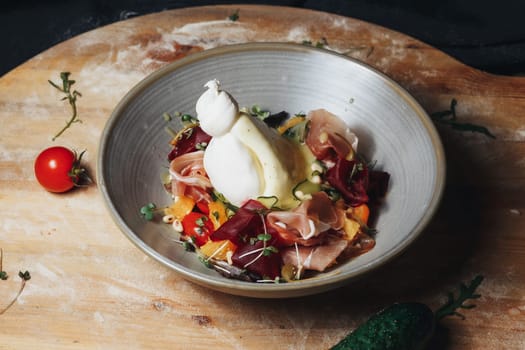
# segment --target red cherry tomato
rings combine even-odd
[[[182,221],[183,230],[185,235],[194,239],[195,243],[199,247],[207,242],[211,233],[212,233],[214,229],[213,224],[207,215],[201,213],[195,212],[191,212],[184,217]]]
[[[36,159],[34,165],[35,176],[40,184],[48,191],[58,193],[65,192],[73,188],[78,183],[79,177],[83,170],[79,167],[80,159],[78,159],[75,153],[67,148],[59,146],[55,146],[46,149],[39,154]]]

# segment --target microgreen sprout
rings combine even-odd
[[[140,213],[144,218],[145,220],[149,221],[153,220],[157,206],[153,203],[149,203],[144,206],[140,208]]]
[[[232,13],[232,14],[228,16],[228,19],[233,22],[237,21],[239,18],[239,11],[241,10],[237,9]]]
[[[245,268],[256,262],[259,259],[264,256],[269,256],[274,253],[278,253],[278,249],[273,246],[268,246],[267,243],[273,238],[268,232],[265,221],[264,215],[260,213],[259,214],[263,224],[264,233],[259,234],[255,237],[250,238],[250,242],[253,246],[257,241],[263,241],[263,247],[249,251],[239,256],[241,258],[254,254],[259,253],[254,259],[244,265],[244,269]]]
[[[357,173],[362,171],[364,170],[364,166],[363,163],[359,162],[355,162],[353,165],[351,172],[349,176],[349,180],[352,181],[352,180]]]
[[[250,110],[250,114],[262,120],[263,120],[269,116],[270,114],[270,112],[265,110],[263,110],[257,105],[253,105],[251,109]]]
[[[189,114],[182,114],[180,117],[182,122],[185,124],[196,124],[198,123],[198,119]]]
[[[220,245],[206,260],[209,261],[215,257],[218,254],[227,246],[229,242],[227,241],[226,241]]]
[[[195,147],[198,150],[205,150],[208,145],[208,143],[206,142],[200,142],[196,144]]]
[[[213,267],[212,263],[209,260],[202,256],[199,256],[198,258],[205,266],[209,268]]]
[[[27,281],[31,279],[31,275],[30,275],[29,271],[26,270],[25,272],[19,271],[18,276],[19,276],[21,280],[21,284],[19,289],[17,293],[13,299],[2,309],[0,309],[0,315],[4,314],[18,299],[25,287]],[[8,276],[6,272],[2,270],[3,251],[0,247],[0,267],[1,279],[3,280],[7,280]]]
[[[4,249],[0,248],[0,279],[3,280],[7,280],[8,278],[8,274],[3,269],[3,250]]]
[[[196,225],[200,227],[203,227],[205,225],[205,221],[206,221],[209,219],[204,215],[195,220]]]
[[[185,251],[191,252],[195,251],[195,245],[192,243],[188,241],[184,241],[183,240],[182,245]]]
[[[162,114],[163,118],[166,122],[170,122],[172,120],[172,116],[168,113],[166,112]]]
[[[70,118],[66,123],[66,125],[52,138],[52,142],[53,141],[60,136],[74,123],[81,122],[81,120],[77,118],[77,108],[76,103],[77,97],[82,97],[81,93],[75,90],[71,91],[71,88],[75,82],[75,80],[69,80],[70,72],[61,72],[60,77],[62,81],[62,87],[48,79],[48,82],[54,87],[61,92],[66,95],[61,99],[62,101],[67,100],[70,105],[72,110],[72,114]]]

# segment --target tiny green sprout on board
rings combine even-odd
[[[20,288],[14,298],[5,306],[0,310],[0,315],[4,314],[8,310],[11,308],[18,299],[25,287],[27,281],[31,279],[31,275],[29,271],[23,271],[25,272],[19,271],[18,275],[21,280]],[[0,247],[0,280],[7,280],[9,277],[7,273],[3,269],[3,251]]]
[[[240,10],[238,9],[236,10],[232,13],[232,14],[228,16],[228,19],[233,22],[238,21],[239,19],[239,12]]]

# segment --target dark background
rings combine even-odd
[[[0,76],[44,50],[73,36],[113,22],[154,12],[192,6],[238,3],[280,5],[315,9],[360,19],[402,32],[438,48],[470,66],[496,74],[515,75],[525,75],[525,0],[503,0],[497,1],[453,0],[364,0],[256,1],[222,1],[118,0],[111,1],[99,0],[78,0],[74,1],[56,0],[0,0],[0,41],[3,47],[0,62]]]

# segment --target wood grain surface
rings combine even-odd
[[[0,283],[0,307],[8,303],[19,288],[18,270],[29,270],[32,276],[16,303],[0,317],[0,349],[128,349],[151,348],[188,349],[327,349],[375,312],[394,301],[421,301],[436,309],[456,286],[478,274],[485,276],[475,308],[464,312],[466,320],[454,317],[443,320],[431,349],[525,349],[525,78],[494,76],[468,67],[420,41],[368,23],[331,14],[291,8],[264,6],[217,6],[166,11],[113,24],[78,36],[47,50],[0,78],[0,246],[3,250],[3,268],[11,277]],[[486,126],[497,138],[437,125],[447,153],[447,186],[440,209],[420,239],[401,258],[354,284],[324,294],[287,300],[259,300],[226,295],[194,285],[148,257],[130,243],[111,220],[96,185],[59,195],[48,193],[36,183],[33,173],[33,159],[44,148],[56,144],[87,151],[84,162],[94,177],[100,134],[114,107],[129,89],[151,72],[180,57],[216,46],[253,41],[310,42],[361,60],[392,77],[414,95],[429,113],[448,109],[453,98],[457,100],[457,121]],[[82,96],[77,103],[80,120],[53,143],[51,139],[69,117],[69,108],[60,95],[46,80],[58,82],[61,71],[70,71]],[[238,9],[240,18],[234,22],[227,18]]]

